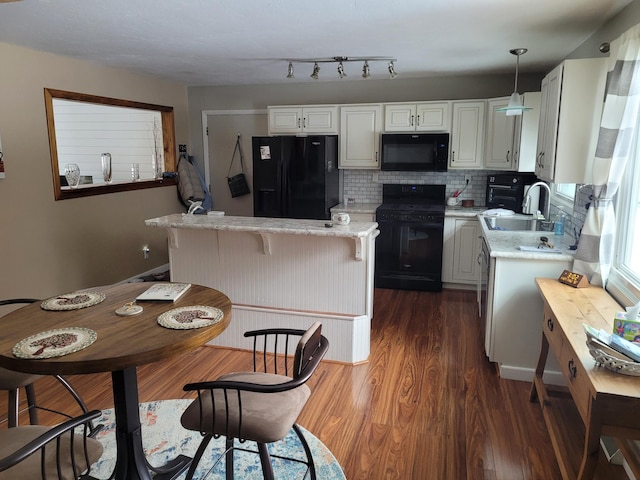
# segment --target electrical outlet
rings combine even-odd
[[[150,249],[146,244],[142,249],[144,259],[148,259],[150,255]]]
[[[465,185],[468,185],[471,181],[471,176],[470,174],[466,174],[464,175]]]
[[[187,145],[185,144],[179,144],[179,153],[187,153]]]

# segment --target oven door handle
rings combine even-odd
[[[432,221],[428,222],[416,221],[383,221],[377,220],[377,223],[382,226],[383,225],[388,225],[394,227],[410,227],[414,226],[422,228],[430,228],[443,229],[443,221]]]

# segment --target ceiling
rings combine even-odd
[[[288,59],[373,56],[397,58],[396,69],[402,78],[465,74],[506,73],[515,70],[515,57],[508,52],[511,48],[526,47],[530,51],[520,59],[520,71],[542,72],[558,63],[632,0],[135,0],[20,0],[14,1],[0,0],[0,41],[107,65],[143,72],[191,86],[327,81],[337,81],[336,64],[321,64],[320,80],[311,80],[312,64],[294,64],[296,79],[286,79]],[[361,79],[362,62],[345,63],[347,77],[341,81]],[[388,78],[386,62],[370,62],[372,78]]]

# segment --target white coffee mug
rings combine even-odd
[[[332,220],[335,224],[340,225],[348,225],[350,222],[350,217],[348,213],[336,213],[332,215]]]
[[[449,197],[447,201],[447,205],[450,206],[455,206],[459,205],[460,201],[461,200],[457,197]]]

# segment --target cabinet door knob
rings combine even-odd
[[[507,151],[506,154],[506,161],[509,162],[509,159],[510,151]]]
[[[420,126],[420,117],[418,114],[417,119],[417,126]]]
[[[455,151],[452,151],[452,162],[455,161]]]
[[[552,319],[550,318],[548,319],[547,320],[547,326],[549,330],[550,331],[552,332],[554,328],[554,324]]]
[[[577,375],[577,368],[573,359],[572,359],[568,361],[568,367],[570,379],[575,379]]]
[[[414,126],[414,115],[411,115],[410,126]]]

